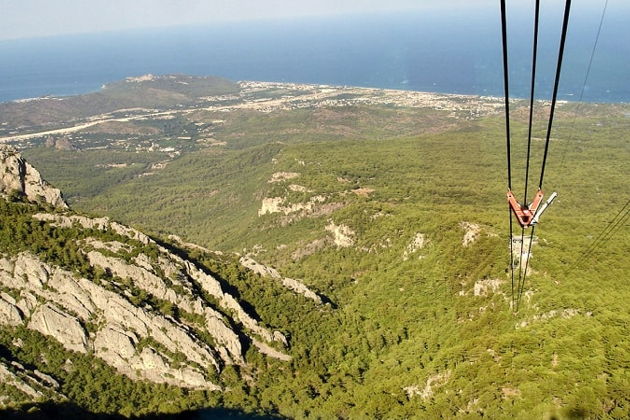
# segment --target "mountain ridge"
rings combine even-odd
[[[253,347],[264,356],[287,362],[291,360],[288,340],[280,331],[268,329],[246,311],[235,297],[225,292],[222,282],[192,262],[171,251],[176,245],[163,246],[141,232],[105,218],[95,218],[74,214],[62,200],[59,191],[42,180],[37,170],[24,161],[16,151],[5,148],[0,151],[0,172],[5,175],[0,181],[3,199],[4,230],[20,231],[34,224],[41,230],[53,233],[62,246],[55,252],[49,244],[32,248],[23,242],[0,255],[0,326],[32,330],[58,341],[67,351],[96,357],[131,379],[211,391],[221,391],[225,388],[215,382],[227,365],[247,370],[246,347]],[[3,360],[0,373],[12,389],[24,398],[39,400],[48,394],[54,400],[64,401],[58,380],[36,370],[28,373],[17,360]],[[322,299],[293,279],[288,287],[320,304]],[[37,181],[39,195],[34,195],[29,188],[24,195],[13,193],[33,180]],[[269,270],[249,258],[247,269]],[[75,254],[70,259],[58,257],[56,252]],[[280,276],[274,269],[273,276]],[[47,388],[45,395],[40,389]]]

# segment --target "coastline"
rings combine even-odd
[[[501,112],[504,100],[497,97],[390,89],[276,82],[248,81],[239,81],[240,94],[231,96],[220,95],[201,98],[198,102],[191,106],[172,109],[134,109],[122,108],[103,114],[93,115],[78,121],[72,126],[55,128],[22,134],[18,133],[0,136],[0,143],[5,143],[32,139],[45,136],[74,133],[102,123],[135,121],[151,118],[161,118],[179,114],[185,114],[200,111],[231,112],[237,110],[249,110],[267,113],[275,111],[314,107],[368,106],[373,105],[413,108],[427,108],[461,114],[463,118],[472,118]],[[295,95],[284,95],[279,98],[256,98],[257,93],[269,90],[285,90]],[[62,101],[82,94],[64,97],[45,97],[6,103],[25,104],[32,102]],[[225,105],[215,104],[227,100],[239,101],[233,104]],[[122,116],[114,116],[122,113]]]
[[[122,123],[152,119],[170,118],[200,111],[229,112],[240,110],[247,110],[265,113],[316,107],[383,106],[405,108],[421,108],[449,112],[454,118],[468,120],[501,113],[504,109],[504,97],[432,92],[425,92],[410,90],[298,83],[257,81],[237,81],[238,93],[200,97],[185,105],[153,107],[149,106],[132,107],[124,106],[110,111],[70,118],[38,125],[10,125],[5,121],[0,121],[0,144],[24,141],[53,135],[63,135],[80,132],[96,125],[107,123]],[[28,106],[41,107],[46,107],[47,102],[61,103],[66,100],[82,97],[89,98],[93,93],[61,97],[50,96],[17,100],[0,104],[5,107],[27,107],[19,112],[30,112]],[[559,100],[558,105],[577,104],[601,105],[596,103]],[[524,103],[525,98],[511,98],[511,103],[518,105]],[[537,106],[550,106],[550,100],[537,100]],[[127,78],[127,80],[139,83],[149,80],[140,78]],[[157,76],[156,80],[173,78],[173,75]],[[268,92],[283,92],[279,98]],[[628,105],[623,103],[605,103],[602,105]],[[103,92],[104,85],[99,92]],[[66,125],[71,121],[73,125]]]
[[[450,92],[419,90],[408,88],[391,88],[372,86],[358,86],[310,83],[242,80],[235,83],[259,83],[289,87],[290,86],[326,86],[339,89],[344,88],[387,91],[396,92],[410,92],[424,94],[428,94],[457,97],[475,98],[484,98],[503,101],[503,97],[495,95],[473,94]],[[80,93],[66,93],[45,95],[0,101],[0,105],[13,104],[17,104],[47,100],[60,100],[101,92],[106,85],[105,84],[96,90],[90,89]],[[629,104],[630,100],[626,101],[580,101],[572,99],[577,95],[572,93],[563,95],[571,98],[558,99],[558,104],[575,103],[598,104]],[[509,99],[513,101],[530,100],[527,97],[513,96]],[[546,103],[551,101],[543,98],[536,98],[536,102]],[[195,77],[205,77],[205,75],[191,75]]]

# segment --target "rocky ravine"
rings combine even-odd
[[[90,218],[70,213],[59,191],[43,181],[39,173],[15,152],[4,149],[0,155],[0,188],[5,198],[17,191],[28,200],[57,207],[55,212],[41,212],[32,215],[32,219],[60,230],[78,229],[85,233],[75,243],[92,268],[107,274],[96,279],[44,261],[37,255],[28,251],[9,254],[0,249],[0,325],[12,327],[22,326],[57,340],[69,351],[94,355],[130,378],[197,389],[220,390],[222,386],[209,378],[208,371],[220,372],[227,365],[247,366],[244,350],[251,345],[266,356],[285,361],[292,359],[285,351],[289,344],[283,334],[264,327],[246,311],[238,300],[224,290],[221,281],[192,262],[174,254],[141,232],[105,218]],[[42,395],[41,387],[47,388],[47,395],[57,395],[54,379],[34,376],[7,361],[0,360],[0,376],[21,392],[35,399]],[[284,278],[285,286],[318,302],[318,296],[296,281]],[[140,296],[151,296],[139,303],[133,298]]]

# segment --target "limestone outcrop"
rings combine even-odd
[[[316,211],[318,205],[326,201],[326,197],[322,195],[315,195],[306,202],[287,204],[285,206],[286,198],[282,197],[268,197],[263,199],[261,203],[261,207],[258,211],[258,217],[268,214],[280,213],[286,215],[299,212],[305,215],[312,214]]]
[[[477,224],[463,221],[464,222],[460,222],[460,226],[465,232],[464,236],[462,240],[462,246],[467,247],[474,243],[479,237],[481,233],[481,226]]]
[[[280,281],[283,286],[316,302],[316,303],[321,304],[322,300],[320,296],[311,290],[301,282],[294,279],[283,277],[278,271],[271,267],[266,266],[252,259],[251,257],[246,256],[240,258],[239,262],[245,267],[259,275],[265,277],[269,277]]]
[[[451,374],[450,370],[441,373],[437,373],[428,377],[425,384],[422,389],[417,385],[408,386],[402,389],[406,392],[409,399],[418,396],[423,400],[427,400],[432,397],[436,393],[436,389],[446,384],[450,378]]]
[[[86,353],[92,349],[95,355],[114,367],[121,373],[135,379],[141,379],[193,388],[218,389],[218,386],[204,379],[203,370],[209,366],[218,371],[223,363],[214,349],[196,337],[189,327],[173,319],[146,308],[137,307],[120,295],[84,278],[78,278],[68,271],[44,263],[31,254],[23,253],[15,257],[0,257],[0,285],[19,294],[19,299],[14,299],[15,304],[8,302],[3,294],[3,301],[24,314],[20,322],[30,319],[26,326],[58,341],[68,350]],[[171,367],[171,355],[178,354],[187,361],[186,367]],[[156,343],[167,352],[162,354],[150,344]],[[88,324],[97,329],[87,332],[84,326]],[[139,346],[143,340],[145,345]]]
[[[101,253],[93,251],[86,251],[92,264],[107,270],[120,277],[133,279],[137,286],[161,299],[169,301],[185,311],[205,316],[207,327],[224,348],[218,350],[230,363],[233,358],[238,363],[242,357],[242,349],[238,335],[226,327],[227,323],[217,311],[203,303],[199,298],[194,296],[193,289],[197,287],[218,301],[221,311],[230,313],[238,323],[242,324],[250,332],[269,342],[277,342],[284,346],[287,341],[281,333],[270,331],[260,326],[258,322],[248,314],[234,297],[224,292],[222,285],[218,280],[192,263],[174,254],[141,232],[105,218],[91,218],[75,215],[70,216],[45,213],[39,213],[32,216],[36,219],[48,222],[57,227],[70,227],[77,225],[86,229],[94,229],[104,231],[110,230],[115,233],[137,241],[144,245],[152,245],[159,250],[160,255],[153,268],[152,263],[140,262],[137,257],[134,264],[129,264],[120,258],[106,257]],[[120,249],[120,245],[91,240],[84,243],[90,248],[101,248],[111,251],[113,247]],[[155,274],[156,269],[168,275],[168,282],[176,285],[178,292],[174,293],[172,287],[167,287],[165,281]]]
[[[291,172],[277,172],[273,174],[272,174],[271,178],[268,181],[268,183],[275,183],[292,179],[299,177],[300,175],[299,173]]]
[[[10,385],[16,388],[16,389],[30,397],[37,399],[43,396],[41,392],[35,389],[23,379],[21,378],[15,373],[4,363],[0,362],[0,381],[4,384]],[[0,407],[2,404],[0,401]]]
[[[483,279],[476,282],[473,287],[473,296],[488,296],[492,294],[500,293],[500,289],[501,285],[504,281],[497,279]]]
[[[63,199],[60,190],[53,187],[43,180],[40,173],[36,169],[23,159],[19,153],[12,149],[7,147],[0,147],[0,193],[6,196],[16,193],[24,196],[29,200],[34,202],[47,203],[55,207],[62,208],[67,208],[67,205]]]
[[[344,225],[337,225],[331,220],[328,225],[324,228],[332,234],[334,242],[337,247],[349,247],[355,244],[355,232],[351,230],[348,226]]]
[[[218,312],[211,308],[198,297],[193,297],[192,284],[184,282],[181,276],[170,276],[170,281],[178,286],[178,293],[154,272],[148,261],[142,261],[145,254],[141,254],[135,259],[145,263],[144,267],[127,263],[123,259],[112,257],[107,257],[96,251],[90,251],[86,253],[91,264],[109,271],[114,275],[123,279],[130,279],[135,286],[156,297],[174,304],[181,311],[202,316],[206,322],[204,330],[210,334],[216,341],[218,345],[216,349],[221,355],[223,360],[227,363],[237,362],[242,363],[242,347],[238,335],[228,327],[228,321]],[[161,267],[165,273],[182,273],[162,261]]]
[[[3,292],[0,295],[0,324],[13,326],[20,325],[23,319],[21,312],[16,305],[16,301],[10,296]]]
[[[58,342],[69,352],[99,358],[128,378],[194,389],[221,390],[221,386],[212,379],[228,365],[237,365],[248,369],[245,353],[247,348],[254,348],[263,355],[283,361],[292,360],[286,352],[288,341],[282,333],[268,328],[246,310],[240,301],[228,292],[222,280],[139,231],[104,217],[92,218],[66,211],[58,213],[41,212],[32,215],[33,219],[61,230],[72,229],[73,235],[82,231],[72,247],[88,265],[64,262],[62,268],[37,251],[13,251],[9,254],[0,253],[0,326],[30,329]],[[16,153],[7,149],[1,149],[0,164],[5,166],[0,177],[0,193],[6,197],[14,195],[14,191],[30,200],[67,209],[60,192],[43,181],[39,173]],[[36,381],[48,384],[48,388],[28,385],[34,381],[22,381],[14,368],[4,367],[0,357],[0,378],[31,400],[51,397],[48,390],[59,386],[55,379],[41,372],[32,374]],[[319,302],[321,298],[297,280],[284,279],[275,271],[271,274],[289,288]],[[192,244],[184,244],[205,251],[210,251]]]
[[[76,318],[66,313],[54,305],[47,303],[37,308],[32,314],[28,327],[45,335],[54,337],[68,349],[84,353],[87,351],[87,339],[86,332]]]
[[[13,388],[14,392],[13,397],[15,397],[15,393],[22,396],[25,400],[34,401],[44,401],[50,398],[59,401],[67,400],[65,396],[59,392],[60,386],[58,382],[52,377],[37,370],[31,370],[16,361],[7,361],[0,358],[0,384]],[[0,394],[0,409],[7,407],[14,403],[13,398]]]
[[[411,255],[424,248],[428,241],[423,233],[416,233],[413,239],[408,245],[405,250],[403,254],[403,261],[407,261]]]

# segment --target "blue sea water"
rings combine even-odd
[[[0,101],[49,95],[70,95],[98,90],[102,84],[134,75],[176,73],[222,76],[234,80],[258,80],[391,88],[466,94],[503,95],[499,8],[437,7],[414,13],[346,16],[192,26],[7,41],[0,42]],[[630,26],[630,8],[613,0],[606,16],[583,99],[594,102],[630,102]],[[580,94],[601,14],[602,1],[574,2],[560,91],[560,99],[577,100]],[[532,30],[532,12],[530,7],[511,8],[509,19],[510,74],[512,96],[527,97],[529,90]],[[537,97],[549,97],[552,88],[562,13],[557,1],[552,7],[543,2],[537,87]]]

